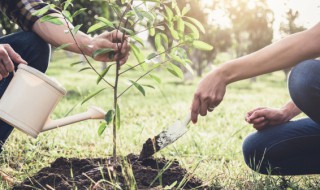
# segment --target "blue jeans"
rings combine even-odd
[[[42,72],[45,72],[48,66],[50,55],[51,49],[49,45],[33,32],[19,32],[14,34],[8,35],[0,38],[0,44],[9,44],[23,59],[27,61],[28,65],[37,69]],[[2,150],[2,146],[5,142],[11,133],[13,129],[13,127],[6,123],[0,120],[0,153]],[[0,96],[1,98],[10,82],[13,76],[11,72],[8,77],[1,80],[0,83]],[[17,69],[17,63],[13,63],[15,64],[15,69]]]
[[[279,175],[291,175],[314,174],[320,174],[320,60],[308,60],[297,65],[292,71],[288,80],[288,86],[291,97],[293,101],[308,117],[308,118],[293,121],[250,134],[245,140],[243,144],[243,152],[246,164],[252,169],[262,174]]]

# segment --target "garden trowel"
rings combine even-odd
[[[189,112],[186,117],[182,121],[178,120],[172,125],[168,128],[160,133],[156,136],[152,138],[149,138],[143,145],[143,147],[139,157],[140,161],[141,160],[145,159],[151,156],[155,153],[174,142],[188,131],[188,123],[190,122],[191,118],[191,116]]]

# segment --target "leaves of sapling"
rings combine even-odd
[[[33,13],[32,14],[36,16],[41,16],[48,12],[50,8],[50,5],[49,4],[47,5]]]
[[[172,74],[177,77],[181,79],[183,79],[184,76],[182,70],[177,66],[171,63],[168,63],[167,70]]]
[[[64,2],[64,5],[63,10],[66,10],[69,6],[73,6],[72,2],[74,1],[72,0],[68,0]]]
[[[78,25],[76,25],[72,30],[72,34],[76,35],[82,26],[82,24]]]
[[[104,122],[101,122],[98,129],[98,135],[101,136],[105,130],[107,126],[108,125]]]
[[[105,118],[105,120],[108,126],[110,124],[113,119],[114,113],[115,113],[114,110],[110,110],[106,113]]]
[[[71,63],[70,66],[74,66],[85,62],[81,61],[76,61],[78,62]]]
[[[147,56],[147,60],[150,60],[158,56],[158,54],[154,52],[152,53]]]
[[[88,8],[82,8],[73,13],[72,17],[74,18],[75,17],[79,15],[80,14],[84,13],[87,9]]]
[[[96,96],[106,89],[107,88],[103,88],[91,94],[84,99],[81,103],[82,106],[85,102],[86,102],[92,98]]]
[[[191,32],[193,39],[199,39],[200,37],[199,30],[192,24],[186,21],[184,21],[185,26],[189,28],[190,29],[192,33]]]
[[[145,91],[143,87],[141,85],[134,81],[130,80],[129,80],[132,84],[132,85],[138,89],[143,95],[144,97],[145,95]]]
[[[103,17],[98,17],[96,18],[99,22],[100,21],[106,25],[113,28],[114,26],[112,22],[107,19]]]
[[[70,22],[71,22],[72,24],[73,20],[72,16],[70,12],[66,10],[63,10],[62,13],[65,18]]]
[[[131,43],[130,44],[131,49],[133,52],[135,57],[139,63],[142,63],[144,60],[145,59],[143,54],[141,52],[139,48],[135,45]]]
[[[96,31],[100,29],[102,29],[107,27],[109,26],[104,23],[100,22],[99,22],[95,24],[91,26],[90,26],[87,32],[87,33],[91,33]]]
[[[111,48],[101,48],[103,49],[99,49],[93,52],[92,57],[94,58],[100,55],[105,54],[111,52],[113,52],[115,50]]]
[[[91,69],[93,68],[89,67],[83,67],[85,68],[81,68],[78,72],[80,72]]]
[[[56,25],[61,25],[64,23],[59,19],[62,19],[56,16],[46,15],[42,17],[41,16],[40,22],[49,22]]]
[[[205,33],[205,29],[203,25],[197,20],[196,19],[191,17],[186,16],[184,17],[188,19],[199,28],[202,33]]]
[[[156,82],[159,84],[161,83],[161,79],[158,77],[154,75],[150,74],[149,73],[150,78],[151,78]]]
[[[190,10],[190,6],[186,6],[184,7],[183,7],[182,11],[181,15],[182,13],[182,16],[186,15]]]
[[[164,5],[166,13],[166,19],[168,22],[172,21],[174,15],[173,12],[168,6]]]
[[[144,44],[142,39],[135,35],[129,37],[138,43],[142,46],[144,47]]]
[[[179,32],[179,33],[183,35],[185,29],[185,25],[183,19],[180,17],[178,17],[177,20],[177,29]]]
[[[213,49],[213,45],[212,47],[211,45],[199,40],[196,40],[192,42],[193,47],[194,47],[201,50],[208,51],[212,50]]]
[[[98,75],[97,84],[101,83],[100,82],[103,78],[108,72],[112,65],[113,67],[113,64],[112,64],[110,64],[107,68],[103,70],[103,71],[100,75],[99,77]]]

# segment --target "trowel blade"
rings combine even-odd
[[[147,158],[151,156],[155,153],[169,145],[176,141],[178,139],[185,134],[188,130],[187,126],[190,121],[190,116],[188,115],[183,122],[179,120],[175,122],[175,123],[165,130],[160,133],[156,136],[152,138],[149,138],[143,145],[142,151],[141,151],[139,159],[141,160]]]

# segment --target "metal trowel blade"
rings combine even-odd
[[[143,145],[142,151],[141,151],[139,159],[142,160],[151,156],[155,153],[162,149],[171,144],[181,137],[182,136],[188,131],[188,127],[187,126],[191,119],[191,117],[189,113],[182,122],[179,120],[165,130],[160,133],[156,136],[152,138],[149,138]]]

